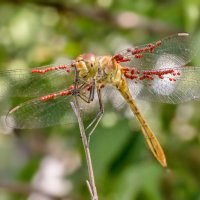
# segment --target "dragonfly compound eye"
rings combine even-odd
[[[88,68],[89,69],[94,67],[96,58],[95,59],[95,55],[92,53],[88,53],[81,55],[82,58]]]
[[[95,55],[92,53],[85,53],[87,54],[83,54],[82,57],[84,61],[89,62],[94,62],[95,60]]]

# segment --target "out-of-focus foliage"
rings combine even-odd
[[[56,1],[46,0],[29,1],[17,0],[0,1],[0,64],[1,70],[34,67],[61,61],[65,59],[73,59],[78,55],[85,52],[93,52],[98,55],[112,54],[125,47],[148,42],[159,39],[170,34],[178,32],[187,32],[200,37],[200,0],[161,0],[140,0],[136,1],[128,0],[95,0]],[[179,105],[153,104],[146,102],[138,102],[143,113],[165,149],[169,167],[165,170],[161,167],[151,154],[144,140],[138,125],[134,118],[118,112],[110,106],[106,109],[104,117],[91,138],[91,151],[97,187],[100,199],[119,200],[200,200],[200,102],[193,102]],[[32,193],[29,186],[38,186],[49,195],[66,196],[72,199],[89,199],[89,194],[86,186],[87,172],[85,157],[79,134],[78,127],[68,126],[59,126],[36,130],[13,130],[6,128],[1,130],[0,139],[0,200],[45,199]],[[1,99],[1,107],[8,110],[19,103],[18,99]],[[193,64],[200,64],[198,57]],[[6,80],[0,80],[0,85]]]

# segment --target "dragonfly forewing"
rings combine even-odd
[[[139,47],[128,48],[119,52],[114,56],[118,58],[118,62],[125,65],[126,66],[135,67],[135,66],[144,68],[154,67],[149,65],[152,61],[153,58],[154,62],[161,56],[164,55],[173,55],[173,59],[178,63],[181,65],[184,65],[190,62],[193,58],[199,54],[200,50],[199,44],[200,40],[199,38],[197,38],[193,39],[188,33],[179,33],[167,37],[161,40],[150,43],[145,45],[137,46]]]
[[[23,97],[37,97],[61,90],[67,88],[72,84],[74,76],[74,71],[72,67],[71,68],[69,62],[68,64],[56,65],[50,65],[32,69],[29,68],[25,69],[20,69],[0,71],[0,96]],[[45,72],[46,69],[53,69],[55,70],[50,70]]]

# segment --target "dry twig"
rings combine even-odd
[[[80,132],[81,137],[85,153],[86,157],[87,164],[89,177],[89,181],[86,181],[91,197],[92,200],[98,200],[98,196],[95,183],[94,174],[92,164],[90,152],[88,141],[86,136],[84,127],[81,116],[80,109],[77,97],[77,95],[73,95],[75,96],[75,103],[71,102],[71,105],[76,115],[78,121]]]

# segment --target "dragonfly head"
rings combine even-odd
[[[95,74],[96,70],[96,58],[94,54],[92,53],[86,53],[81,55],[76,58],[76,66],[79,71],[79,76],[85,78],[83,77],[93,76]]]

